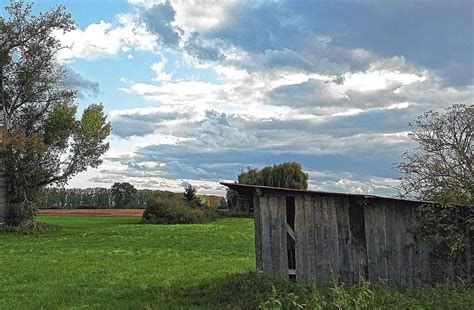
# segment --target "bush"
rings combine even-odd
[[[472,238],[474,234],[474,207],[470,206],[462,206],[446,204],[423,204],[417,210],[419,215],[415,230],[420,242],[428,242],[433,249],[432,256],[435,260],[436,264],[440,265],[439,274],[451,277],[459,277],[465,280],[473,279],[471,268],[474,252]],[[450,269],[445,267],[453,263],[456,271],[455,274],[444,273]]]
[[[145,223],[164,224],[187,224],[195,222],[195,216],[191,209],[184,203],[176,200],[168,199],[161,199],[156,197],[151,199],[148,203],[146,208],[144,212],[142,221]]]
[[[148,203],[143,215],[142,221],[143,223],[162,224],[188,224],[208,222],[217,218],[217,211],[206,208],[192,208],[189,203],[183,199],[177,199],[154,197]]]

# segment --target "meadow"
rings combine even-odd
[[[0,309],[63,308],[143,308],[152,307],[165,308],[178,306],[182,300],[178,299],[175,293],[195,284],[204,283],[254,268],[253,222],[248,219],[225,219],[211,224],[193,225],[139,225],[140,217],[41,217],[41,221],[57,225],[59,230],[51,233],[36,235],[0,235]]]
[[[139,217],[87,217],[41,216],[40,221],[57,226],[55,231],[37,235],[14,234],[0,234],[0,309],[163,309],[190,308],[211,309],[260,307],[270,309],[307,307],[313,309],[386,309],[474,309],[474,292],[469,285],[422,289],[409,292],[364,284],[358,287],[346,288],[336,283],[327,288],[318,288],[309,284],[259,277],[251,272],[255,267],[253,229],[253,220],[237,218],[223,219],[207,224],[183,225],[141,225]]]

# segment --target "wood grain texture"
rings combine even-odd
[[[256,262],[256,269],[257,273],[263,272],[262,265],[262,242],[261,233],[262,235],[261,213],[260,200],[261,200],[260,196],[256,195],[255,194],[253,198],[254,202],[254,214],[255,236],[255,240]]]
[[[291,274],[296,274],[296,279],[307,279],[324,285],[335,279],[351,285],[367,279],[373,282],[384,281],[391,286],[410,288],[425,284],[432,284],[436,281],[445,280],[446,276],[456,275],[460,271],[448,269],[439,271],[434,269],[439,268],[433,261],[431,248],[420,241],[414,232],[414,228],[417,222],[416,208],[422,203],[369,196],[365,197],[345,196],[311,192],[286,192],[273,189],[264,189],[262,196],[254,197],[252,201],[255,209],[255,237],[257,268],[259,272],[287,277]],[[289,229],[286,212],[288,195],[294,197],[295,211],[293,230]],[[296,267],[289,270],[288,262],[288,238],[295,241],[295,249]]]

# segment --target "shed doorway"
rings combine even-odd
[[[287,251],[288,269],[289,279],[296,279],[296,255],[295,220],[295,196],[286,196],[286,219],[287,241]]]

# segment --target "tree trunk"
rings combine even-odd
[[[6,198],[6,187],[5,168],[3,154],[0,150],[0,224],[4,223],[5,221],[5,216],[8,204],[8,202]],[[0,144],[1,142],[1,135],[0,137]]]

